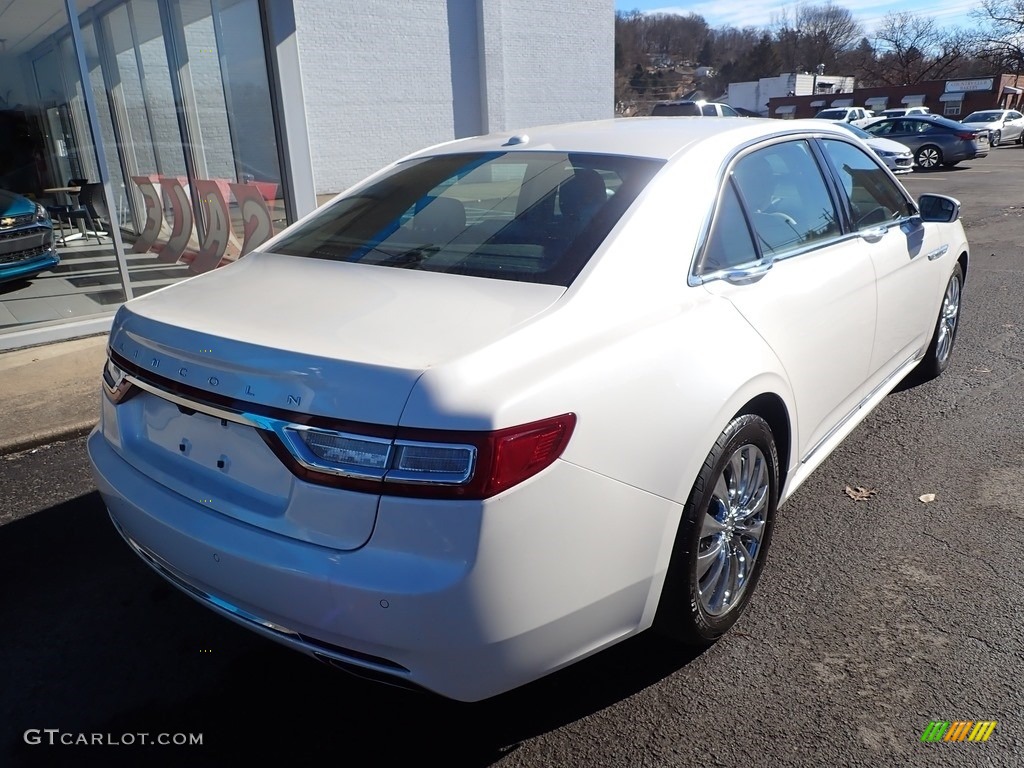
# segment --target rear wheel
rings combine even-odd
[[[918,368],[924,379],[931,379],[940,375],[948,366],[958,330],[964,278],[962,269],[959,262],[955,267],[947,285],[939,315],[929,347]]]
[[[943,156],[941,151],[937,146],[931,145],[927,145],[918,149],[915,155],[915,161],[918,166],[924,169],[929,170],[934,169],[943,163]]]
[[[723,431],[701,469],[684,509],[655,622],[656,629],[675,639],[696,647],[709,645],[728,630],[744,612],[764,565],[772,533],[778,497],[778,457],[771,429],[763,419],[753,414],[736,417]]]

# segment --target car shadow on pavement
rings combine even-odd
[[[480,703],[465,704],[361,680],[264,639],[210,612],[168,585],[134,556],[116,533],[96,492],[0,525],[0,766],[22,766],[267,764],[278,759],[292,765],[321,764],[332,755],[351,764],[352,754],[373,755],[373,764],[389,765],[400,759],[436,757],[444,766],[485,766],[503,758],[521,742],[584,717],[627,698],[683,668],[695,656],[646,633],[516,691]],[[169,741],[201,735],[202,745],[138,745],[166,734]]]

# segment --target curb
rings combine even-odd
[[[88,434],[99,422],[95,418],[41,431],[6,442],[0,442],[0,456],[4,456],[25,451],[50,443],[74,439]]]

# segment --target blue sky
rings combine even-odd
[[[700,0],[696,2],[673,2],[669,0],[615,0],[615,10],[620,11],[640,10],[685,14],[694,13],[703,16],[711,27],[730,26],[741,28],[747,26],[761,27],[769,26],[782,10],[788,10],[790,17],[801,3],[782,0]],[[972,26],[968,11],[979,6],[979,0],[903,0],[899,2],[884,0],[834,0],[837,6],[847,8],[862,25],[869,36],[888,11],[909,12],[934,18],[938,27]],[[806,0],[805,5],[824,5],[828,0]]]

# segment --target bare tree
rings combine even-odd
[[[980,6],[970,12],[970,16],[978,23],[973,36],[975,47],[975,55],[995,69],[1012,71],[1018,73],[1024,71],[1024,0],[981,0]]]
[[[773,29],[777,56],[783,69],[789,71],[811,70],[823,63],[827,71],[834,71],[843,54],[853,48],[863,34],[862,28],[849,10],[830,2],[820,5],[799,5],[791,17],[789,11],[784,10],[773,18]]]
[[[971,45],[968,35],[958,28],[946,29],[937,27],[933,19],[906,12],[890,12],[885,16],[881,25],[875,32],[874,43],[875,58],[864,62],[866,77],[886,85],[904,85],[945,78],[957,72],[961,63],[970,53]]]

